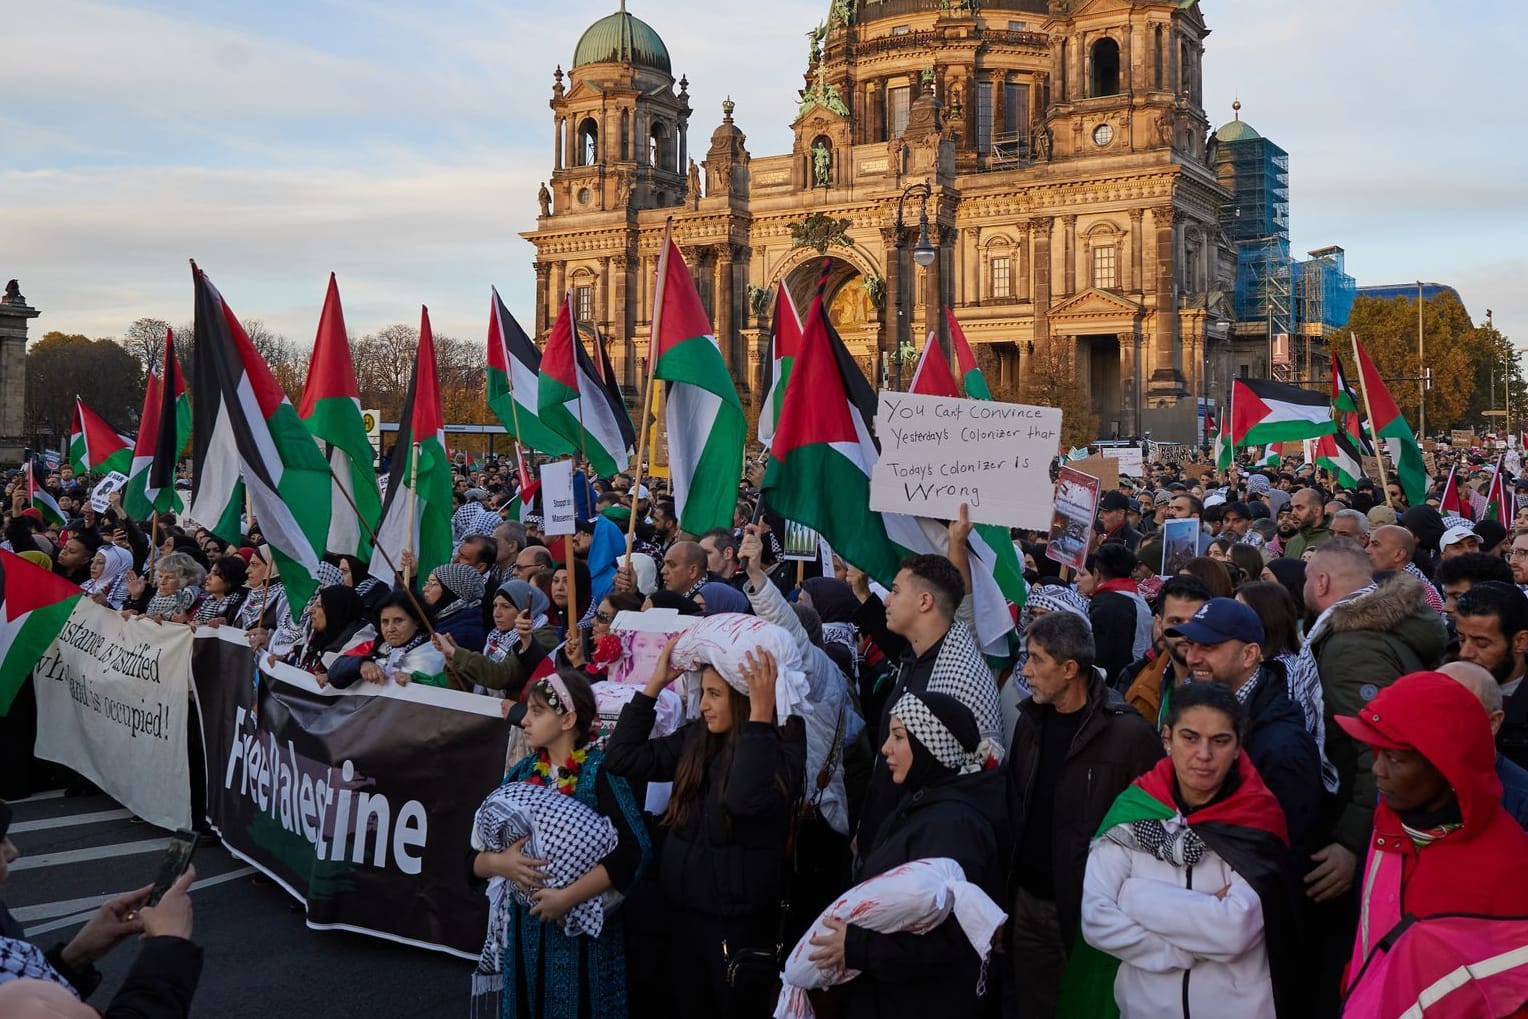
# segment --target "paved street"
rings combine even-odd
[[[216,845],[201,847],[195,861],[198,879],[193,888],[195,939],[205,950],[204,970],[191,1015],[224,1019],[268,1019],[285,1016],[362,1017],[459,1017],[467,1007],[470,962],[346,932],[312,931],[305,926],[299,905],[280,888]],[[105,796],[64,798],[61,793],[47,793],[11,804],[16,814],[10,835],[24,856],[12,866],[4,898],[32,941],[45,947],[72,936],[100,903],[113,894],[152,882],[169,834],[148,824],[132,822],[129,812]],[[128,943],[98,964],[106,978],[91,1003],[102,1005],[119,986],[136,952]]]

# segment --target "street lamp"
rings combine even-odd
[[[901,276],[901,255],[904,244],[905,221],[904,216],[906,200],[912,195],[920,199],[919,236],[912,252],[914,262],[921,268],[929,268],[937,258],[937,250],[930,240],[927,207],[932,191],[930,181],[926,180],[908,185],[899,197],[897,206],[895,239],[898,274],[896,350],[892,357],[895,364],[895,389],[902,390],[902,364],[909,350],[915,349],[907,336],[909,313],[907,302],[908,286]]]

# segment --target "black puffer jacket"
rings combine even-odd
[[[880,933],[851,925],[847,929],[845,948],[847,967],[861,971],[861,976],[845,985],[849,1017],[919,1017],[941,1015],[971,1017],[995,1014],[995,994],[977,995],[982,976],[980,959],[953,915],[928,933]],[[942,857],[956,860],[970,882],[979,885],[997,903],[1002,904],[1006,851],[1005,781],[1001,771],[991,771],[952,778],[905,795],[882,826],[875,844],[863,861],[867,878],[914,860]]]
[[[1055,816],[1051,834],[1054,889],[1062,944],[1068,948],[1074,943],[1080,919],[1082,886],[1090,842],[1117,796],[1137,777],[1152,767],[1164,754],[1160,734],[1114,692],[1108,689],[1100,675],[1093,673],[1083,717],[1066,756],[1055,794]],[[1009,750],[1007,769],[1013,844],[1016,848],[1022,840],[1032,798],[1032,785],[1039,767],[1041,718],[1049,709],[1027,698],[1019,705],[1019,718]]]
[[[680,908],[717,916],[740,916],[773,910],[780,902],[789,814],[803,787],[806,751],[805,730],[800,718],[790,718],[783,727],[746,721],[737,734],[725,783],[719,780],[719,762],[714,758],[707,766],[699,797],[685,824],[669,830],[659,854],[659,881],[668,899]],[[671,782],[689,739],[704,738],[704,722],[695,721],[666,737],[647,739],[655,720],[655,700],[638,692],[623,710],[605,751],[605,769],[632,780]]]

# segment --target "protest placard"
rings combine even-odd
[[[576,529],[576,514],[572,480],[572,463],[568,460],[556,460],[541,465],[539,472],[541,483],[541,494],[544,512],[543,533],[549,536],[572,535]]]
[[[187,740],[192,634],[190,627],[179,624],[162,625],[143,618],[123,619],[121,615],[88,599],[80,599],[58,637],[37,664],[33,677],[39,721],[35,755],[69,766],[144,820],[166,829],[190,828],[190,793]],[[246,642],[242,677],[250,677],[249,652]]]
[[[1100,480],[1071,466],[1065,466],[1060,469],[1054,492],[1053,511],[1045,557],[1076,570],[1082,568],[1086,558],[1101,487]]]
[[[1050,516],[1049,467],[1060,433],[1060,409],[984,401],[926,396],[882,390],[875,424],[882,451],[871,476],[870,509],[946,519],[958,517],[960,505],[967,504],[971,521],[1036,529],[1046,526]]]
[[[1144,474],[1144,459],[1142,451],[1138,448],[1132,447],[1106,447],[1099,450],[1104,456],[1116,460],[1118,473],[1140,479]]]
[[[819,557],[821,539],[819,533],[807,526],[794,521],[786,521],[785,525],[782,558],[795,561],[816,561]]]
[[[1119,464],[1117,459],[1095,454],[1079,461],[1071,462],[1068,466],[1099,479],[1101,490],[1107,491],[1119,488],[1120,482]]]
[[[1162,529],[1162,562],[1149,564],[1161,567],[1159,576],[1174,576],[1197,555],[1200,526],[1199,517],[1165,520]]]
[[[110,503],[110,495],[124,487],[128,479],[126,475],[117,471],[111,471],[92,489],[89,501],[91,508],[97,513],[104,513],[108,510]]]

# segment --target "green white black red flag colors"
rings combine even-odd
[[[1355,359],[1358,364],[1364,400],[1369,413],[1369,423],[1377,445],[1383,442],[1395,467],[1397,481],[1411,506],[1419,506],[1425,503],[1429,480],[1421,452],[1414,435],[1399,411],[1382,378],[1358,340],[1353,335],[1352,340]]]
[[[146,520],[154,513],[184,509],[174,487],[176,463],[191,438],[191,410],[173,343],[173,334],[167,329],[159,371],[151,370],[148,376],[144,407],[128,480],[123,493],[123,508],[133,519]]]
[[[330,522],[325,544],[328,553],[352,555],[368,560],[371,553],[370,531],[381,517],[381,499],[376,479],[373,451],[361,414],[360,403],[336,279],[331,273],[298,415],[317,442],[330,467]]]
[[[550,456],[572,454],[576,449],[569,441],[542,423],[538,410],[538,383],[542,359],[541,354],[507,309],[496,290],[492,288],[490,318],[487,339],[487,403],[506,430],[523,446]]]
[[[240,542],[241,480],[248,494],[250,509],[274,555],[295,620],[316,588],[330,522],[330,472],[321,452],[224,299],[204,273],[192,263],[195,296],[194,365],[197,406],[193,422],[194,487],[189,515],[228,543]]]
[[[432,332],[427,310],[423,307],[416,360],[400,419],[377,537],[377,546],[369,563],[370,574],[390,583],[405,551],[412,552],[418,565],[413,574],[422,578],[450,559],[452,551],[453,477],[445,439],[443,413]]]
[[[1334,434],[1322,437],[1316,441],[1314,462],[1327,470],[1338,488],[1355,489],[1363,476],[1361,454],[1353,439],[1344,431],[1340,430]]]
[[[869,432],[876,406],[876,396],[828,320],[823,301],[829,258],[804,324],[801,350],[794,366],[762,489],[771,509],[785,518],[815,528],[843,559],[885,585],[891,584],[905,555],[923,553],[944,554],[949,544],[944,523],[925,518],[869,510],[870,475],[880,454]],[[992,558],[982,560],[978,543],[972,542],[972,580],[978,645],[989,654],[1006,654],[1013,625],[992,570]]]
[[[1300,440],[1332,434],[1336,429],[1326,397],[1317,392],[1262,379],[1237,379],[1233,382],[1231,404],[1231,440],[1234,448]]]
[[[578,337],[576,320],[570,293],[565,298],[548,339],[541,363],[537,403],[540,420],[587,459],[595,475],[609,476],[628,468],[636,434],[616,391],[614,397],[602,381],[602,372],[587,355]]]
[[[945,397],[959,397],[962,391],[953,374],[935,333],[930,333],[916,365],[908,391],[915,394]]]
[[[69,460],[76,475],[82,475],[91,471],[106,473],[116,471],[127,474],[131,466],[133,440],[120,433],[86,405],[77,397],[70,439]]]
[[[62,527],[66,525],[67,521],[63,512],[53,497],[47,490],[36,483],[35,476],[35,465],[33,459],[27,459],[24,466],[27,503],[42,515],[44,523]]]
[[[1498,459],[1487,494],[1484,507],[1479,517],[1480,520],[1494,520],[1509,530],[1513,525],[1514,518],[1513,509],[1513,498],[1505,484],[1503,470],[1504,456]]]
[[[799,315],[783,281],[777,288],[775,307],[771,322],[770,358],[767,367],[769,376],[759,418],[758,431],[759,441],[767,448],[771,447],[783,406],[786,389],[795,359],[800,349],[802,328]]]
[[[1223,473],[1229,470],[1234,460],[1234,449],[1231,442],[1230,432],[1227,427],[1226,411],[1222,408],[1220,426],[1215,432],[1214,443],[1215,464],[1218,470]]]
[[[746,435],[746,419],[730,373],[720,351],[708,317],[679,249],[670,241],[660,261],[660,278],[653,335],[654,379],[666,383],[665,422],[674,499],[680,529],[697,535],[713,528],[732,528]]]
[[[1460,492],[1456,477],[1456,467],[1451,467],[1445,486],[1439,501],[1438,512],[1445,517],[1453,515],[1462,517],[1466,519],[1473,519],[1474,509],[1470,500],[1463,497]]]
[[[992,400],[992,395],[983,375],[978,366],[974,351],[968,341],[951,308],[945,306],[945,313],[951,340],[951,347],[960,386],[960,395],[971,399]]]
[[[82,593],[78,586],[8,551],[0,550],[0,717],[6,714],[27,677],[62,629]]]

